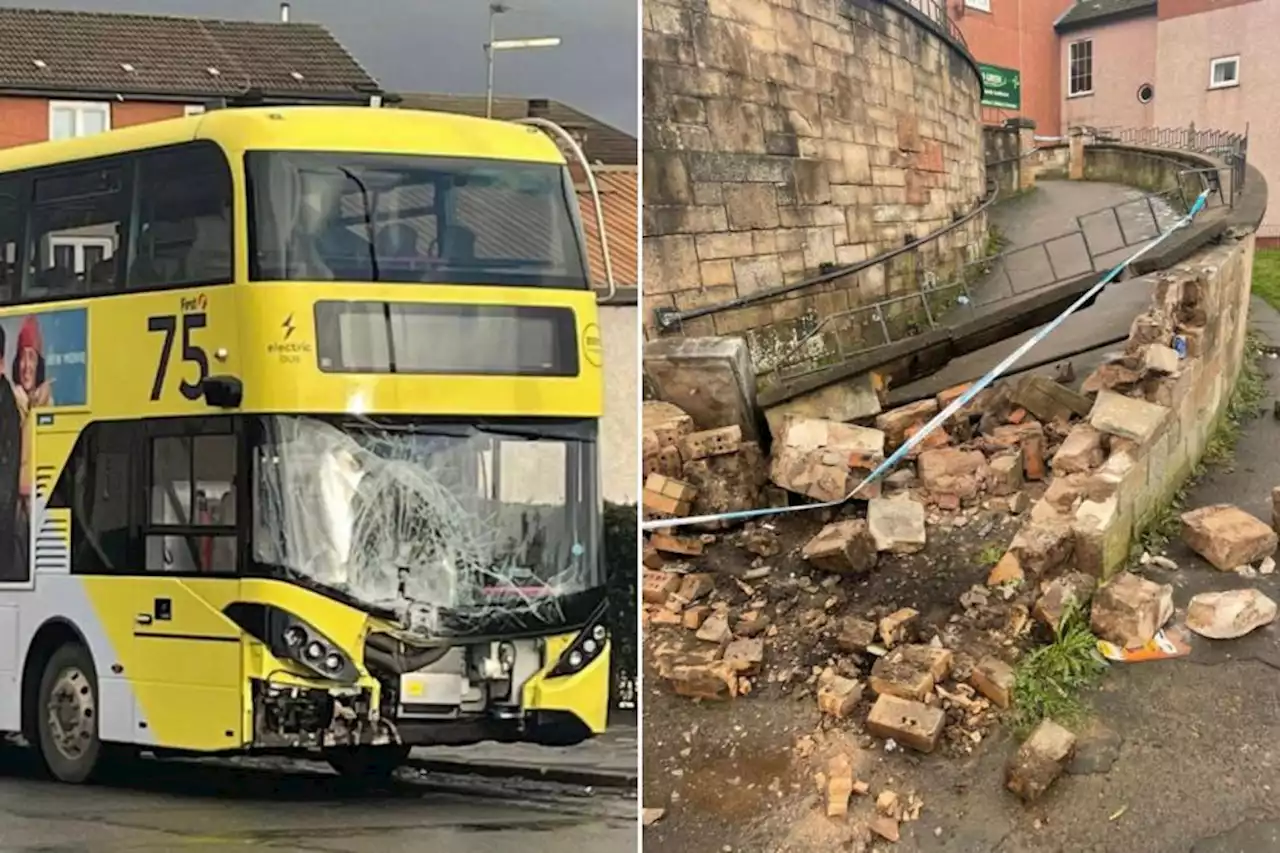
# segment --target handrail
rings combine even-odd
[[[607,303],[616,296],[617,289],[612,266],[601,199],[597,183],[589,161],[581,147],[573,136],[561,126],[547,119],[539,117],[514,118],[513,123],[529,125],[549,132],[569,147],[584,168],[592,198],[601,246],[608,288],[608,296],[598,300],[601,305]]]

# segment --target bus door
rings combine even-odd
[[[189,418],[149,424],[146,450],[147,490],[144,529],[145,578],[137,584],[133,604],[133,672],[129,674],[143,714],[157,744],[203,750],[236,748],[242,744],[243,696],[241,630],[222,611],[239,597],[236,482],[239,439],[226,419]]]

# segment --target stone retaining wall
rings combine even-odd
[[[980,85],[976,64],[963,48],[899,0],[646,0],[644,7],[644,299],[647,331],[651,337],[654,311],[661,307],[689,310],[810,278],[833,267],[855,264],[934,231],[974,208],[985,190],[979,111]],[[755,368],[767,368],[826,316],[917,288],[922,269],[945,275],[983,241],[987,225],[983,215],[919,251],[887,264],[777,298],[691,320],[673,334],[684,336],[741,335],[747,340]],[[819,360],[832,342],[824,331],[807,354]]]

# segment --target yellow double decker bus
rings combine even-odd
[[[558,145],[537,128],[451,115],[372,108],[299,107],[232,109],[0,153],[0,670],[0,731],[22,734],[57,780],[88,779],[108,753],[215,754],[261,751],[320,754],[342,774],[388,775],[416,745],[488,740],[572,743],[603,731],[610,690],[596,428],[602,412],[601,340],[572,179]]]

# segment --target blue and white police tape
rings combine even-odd
[[[1206,204],[1209,190],[1205,190],[1197,198],[1188,212],[1166,231],[1154,238],[1129,257],[1110,270],[1104,277],[976,382],[912,436],[869,474],[845,497],[837,500],[797,506],[765,508],[674,519],[644,521],[641,526],[645,530],[662,529],[732,520],[737,521],[769,516],[837,507],[856,497],[860,491],[892,469],[916,446],[967,404],[1057,328],[1066,319],[1095,296],[1128,266],[1164,241],[1176,231],[1189,225]]]

